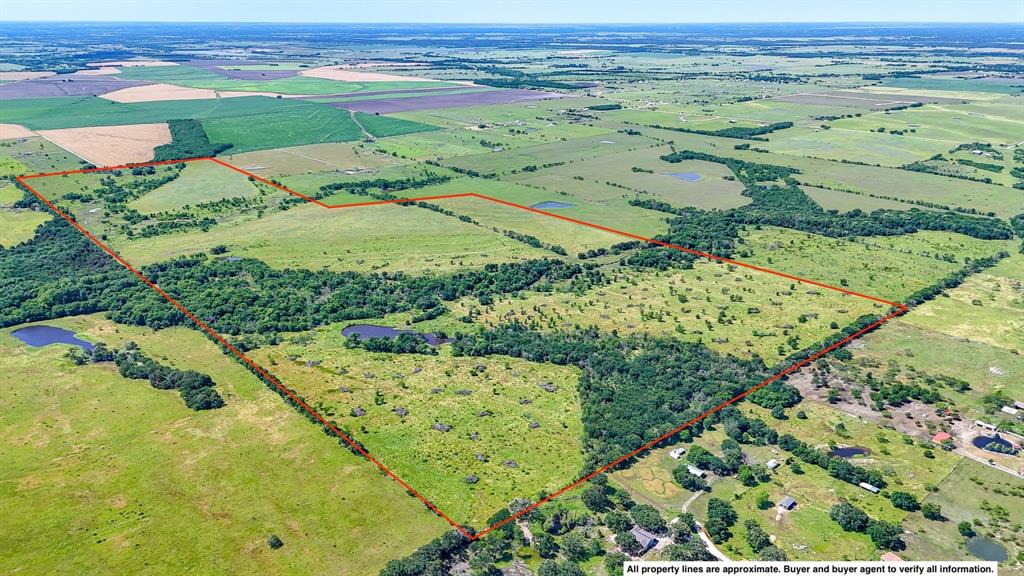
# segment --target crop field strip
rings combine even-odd
[[[186,316],[200,328],[324,426],[348,444],[357,452],[471,541],[475,540],[568,492],[592,478],[649,449],[684,429],[773,382],[778,380],[907,311],[906,305],[751,264],[722,257],[662,241],[472,192],[343,204],[329,204],[287,188],[216,158],[203,157],[25,175],[16,177],[17,181],[51,209]],[[145,275],[30,185],[26,180],[76,174],[102,172],[148,166],[175,164],[187,162],[212,162],[326,209],[340,209],[458,198],[474,198],[564,221],[654,245],[753,270],[890,306],[893,310],[857,331],[811,354],[737,395],[628,453],[602,466],[512,515],[478,532],[472,532],[453,520],[438,507],[305,402],[292,391],[152,281]]]

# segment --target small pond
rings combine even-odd
[[[665,175],[671,176],[678,179],[690,182],[695,182],[701,180],[702,176],[696,172],[682,172],[678,173],[669,173]]]
[[[990,561],[1001,562],[1007,560],[1009,556],[1008,550],[1002,544],[995,540],[990,538],[979,536],[974,536],[967,541],[967,548],[970,553],[976,557],[986,561]]]
[[[1014,445],[997,434],[990,436],[977,436],[972,440],[972,444],[977,448],[984,449],[991,443],[995,443],[1004,447],[1012,450],[1013,446]]]
[[[86,350],[92,350],[95,346],[91,343],[80,339],[76,337],[75,333],[61,328],[43,325],[34,325],[18,329],[11,332],[11,335],[28,345],[34,347],[41,347],[53,344],[67,344],[81,347]]]
[[[450,340],[441,338],[435,334],[429,333],[424,334],[409,330],[401,330],[390,327],[368,324],[357,324],[348,326],[342,330],[342,335],[346,337],[354,335],[360,340],[372,338],[384,338],[391,339],[403,334],[411,334],[422,336],[429,346],[436,346],[447,342]]]
[[[555,201],[545,201],[532,205],[531,204],[531,208],[542,209],[553,209],[572,208],[575,206],[573,204]]]
[[[870,454],[870,450],[862,447],[837,447],[828,453],[829,456],[844,458],[852,458],[857,456]]]

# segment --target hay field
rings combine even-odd
[[[59,129],[38,131],[39,135],[97,166],[110,166],[128,163],[145,162],[153,159],[154,148],[171,142],[171,136],[167,123],[160,123]]]

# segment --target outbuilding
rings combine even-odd
[[[941,444],[944,442],[952,439],[952,436],[948,433],[944,431],[940,431],[933,436],[932,442],[937,444]]]
[[[860,482],[858,486],[873,493],[877,494],[880,489],[873,485],[866,482]]]
[[[686,449],[682,447],[671,450],[669,454],[673,459],[678,460],[686,453]]]
[[[797,505],[797,501],[789,496],[785,496],[778,504],[779,508],[787,510],[793,510]]]
[[[687,464],[687,469],[689,473],[699,478],[703,478],[708,474],[704,471],[692,465]]]
[[[779,466],[781,464],[775,459],[770,459],[765,465],[769,470],[773,470]]]

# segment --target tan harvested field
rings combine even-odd
[[[0,123],[0,140],[4,140],[20,138],[28,138],[36,135],[34,132],[18,124],[14,124]]]
[[[4,71],[0,73],[0,81],[16,81],[43,78],[55,75],[55,72],[49,71],[36,72],[26,71]]]
[[[195,100],[249,96],[264,96],[277,97],[276,93],[262,92],[220,91],[209,89],[193,88],[160,83],[150,85],[138,86],[120,89],[100,95],[99,97],[121,103],[131,103],[178,100]]]
[[[166,123],[144,124],[77,128],[38,131],[41,136],[76,155],[98,166],[109,166],[135,162],[145,162],[153,159],[155,147],[171,142],[171,135]]]
[[[395,81],[418,82],[437,82],[433,79],[372,72],[365,72],[347,69],[340,66],[325,66],[299,72],[303,76],[327,79],[332,80],[350,82],[391,82]]]
[[[164,61],[150,60],[131,60],[129,61],[116,61],[108,62],[88,63],[88,66],[95,67],[142,67],[165,66],[174,66],[178,65],[177,63]]]
[[[92,76],[113,75],[122,72],[119,68],[108,66],[97,68],[77,71],[74,75],[85,76]]]
[[[346,65],[349,68],[355,68],[359,69],[364,68],[411,68],[429,66],[429,64],[424,62],[398,62],[376,61],[369,61]]]

